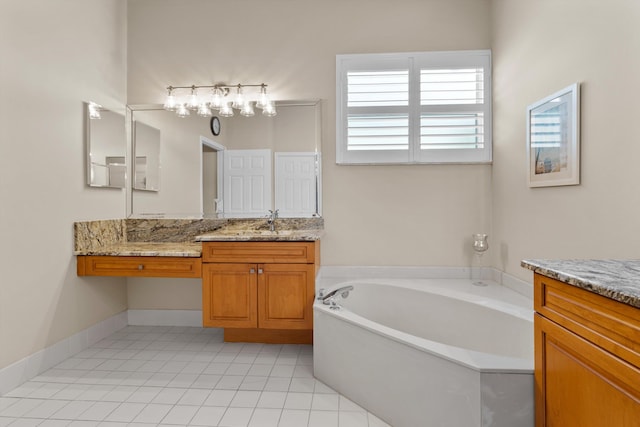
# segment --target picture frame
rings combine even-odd
[[[528,172],[528,187],[540,187],[578,185],[580,181],[580,88],[579,83],[575,83],[528,106],[526,125],[527,130],[526,141]]]

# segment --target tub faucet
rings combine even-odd
[[[325,305],[335,305],[335,301],[334,299],[338,294],[343,298],[347,298],[349,294],[354,288],[353,286],[349,285],[348,286],[344,286],[334,290],[327,293],[322,293],[320,297],[319,297]]]
[[[275,222],[278,217],[279,213],[278,209],[274,210],[269,210],[269,215],[267,221],[268,226],[269,224],[269,230],[272,232],[276,231],[275,230]]]

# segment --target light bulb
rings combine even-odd
[[[252,104],[250,101],[246,101],[243,105],[241,110],[240,113],[242,116],[249,117],[254,116],[255,114]]]
[[[272,117],[277,115],[277,110],[276,112],[275,104],[271,101],[269,101],[265,106],[263,109],[262,114],[269,117]]]
[[[170,111],[175,111],[178,105],[177,104],[176,98],[173,94],[173,88],[170,86],[168,89],[168,93],[165,102],[163,106],[164,109]]]
[[[233,102],[232,107],[236,109],[241,109],[244,105],[245,104],[244,100],[244,96],[242,92],[242,88],[241,85],[238,85],[236,96]]]
[[[220,109],[219,111],[219,115],[223,117],[232,117],[234,114],[233,110],[230,104],[228,103],[224,103]]]
[[[197,110],[200,104],[197,93],[197,89],[193,85],[191,93],[188,99],[186,107],[191,110]]]
[[[262,109],[270,102],[268,96],[266,92],[266,85],[262,84],[261,87],[261,91],[257,101],[256,102],[256,107]]]
[[[178,116],[179,117],[184,118],[190,115],[190,113],[188,109],[186,108],[185,104],[179,104],[177,108],[176,109],[176,113]]]

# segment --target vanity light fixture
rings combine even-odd
[[[178,103],[174,94],[173,93],[173,88],[170,86],[168,89],[168,93],[167,97],[163,106],[165,110],[172,111],[176,111],[177,107],[178,107]]]
[[[238,85],[236,95],[232,105],[233,108],[237,109],[241,109],[244,107],[245,103],[242,87],[241,85]]]
[[[247,117],[255,116],[254,105],[262,110],[262,114],[269,117],[273,117],[277,114],[274,102],[267,96],[267,84],[238,84],[234,86],[226,85],[215,85],[167,86],[167,96],[163,105],[164,109],[170,111],[175,111],[179,117],[186,117],[190,115],[190,111],[195,111],[201,117],[211,117],[214,110],[218,110],[218,114],[223,117],[230,117],[234,115],[233,109],[240,110],[240,114]],[[260,88],[259,93],[253,94],[245,92],[245,88]],[[237,89],[232,101],[230,95],[231,89]],[[211,89],[211,91],[205,91],[199,93],[199,89]]]
[[[192,86],[191,93],[188,98],[188,100],[186,106],[188,109],[194,111],[198,109],[200,103],[199,100],[197,92],[197,88],[194,86]]]

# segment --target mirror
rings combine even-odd
[[[86,141],[87,160],[86,164],[87,170],[87,184],[92,187],[126,188],[126,143],[125,120],[124,115],[98,106],[92,103],[85,103]]]
[[[252,117],[243,117],[238,114],[229,118],[219,117],[221,128],[219,135],[213,136],[211,129],[211,118],[199,117],[193,112],[189,117],[181,118],[174,113],[164,110],[161,105],[129,105],[130,121],[133,130],[142,124],[157,130],[160,136],[159,163],[160,192],[130,191],[130,215],[136,217],[156,216],[177,218],[188,217],[242,217],[225,213],[224,200],[235,200],[231,184],[235,177],[225,179],[224,159],[238,150],[271,150],[270,161],[274,166],[277,153],[294,153],[308,156],[313,154],[315,161],[312,172],[305,175],[304,185],[296,181],[297,175],[289,174],[289,183],[279,188],[295,189],[296,194],[308,194],[312,190],[308,210],[292,209],[283,211],[292,213],[289,217],[321,215],[320,172],[319,162],[321,143],[321,115],[320,101],[277,101],[276,106],[278,115],[269,118],[258,113]],[[275,168],[270,169],[269,181],[274,190],[266,203],[265,216],[271,207],[280,208],[278,204],[292,197],[278,197]],[[138,148],[137,132],[132,132],[131,152],[136,159],[145,155]],[[148,162],[146,168],[147,180],[150,172]]]
[[[160,130],[136,120],[133,124],[134,140],[136,141],[135,156],[135,160],[133,163],[133,173],[134,179],[132,183],[134,190],[159,191],[160,169],[160,146],[161,137]]]

